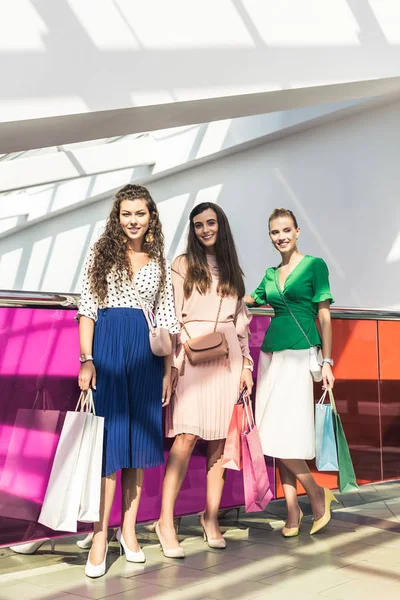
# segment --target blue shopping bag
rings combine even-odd
[[[316,449],[316,466],[319,471],[339,471],[337,448],[332,415],[332,407],[330,403],[326,404],[324,402],[328,390],[325,391],[318,403],[315,406],[315,427]]]

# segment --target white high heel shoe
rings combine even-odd
[[[18,554],[25,555],[32,555],[42,547],[46,542],[50,542],[51,548],[51,553],[54,553],[56,541],[55,539],[46,538],[46,539],[38,541],[25,543],[14,545],[9,547],[12,551]]]
[[[79,548],[80,547],[82,549],[89,549],[91,548],[94,534],[95,533],[91,532],[82,540],[79,540],[76,542]]]
[[[139,563],[144,563],[146,560],[145,555],[142,549],[137,552],[130,550],[126,544],[122,534],[121,528],[119,528],[116,534],[116,538],[120,545],[120,556],[125,552],[126,559],[128,562]]]
[[[106,561],[108,550],[108,542],[106,542],[106,546],[104,558],[103,562],[99,565],[94,565],[90,562],[90,558],[91,550],[90,550],[85,568],[85,575],[91,578],[96,578],[101,577],[105,574],[106,570]]]
[[[79,540],[75,543],[82,549],[90,549],[92,545],[94,533],[90,532],[83,540]],[[115,540],[116,538],[116,531],[114,528],[112,531],[111,537],[109,533],[108,537],[108,541],[111,542]]]

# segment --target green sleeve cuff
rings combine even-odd
[[[334,304],[334,300],[333,298],[329,292],[325,293],[322,293],[313,297],[312,301],[315,303],[323,302],[324,301],[329,300],[331,305],[333,302]]]
[[[254,299],[256,303],[260,306],[265,304],[265,301],[258,296],[255,292],[251,293],[250,296]]]

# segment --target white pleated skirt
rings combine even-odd
[[[315,457],[314,413],[313,382],[309,367],[309,349],[303,350],[286,350],[268,354],[261,351],[258,366],[256,401],[256,420],[264,454],[275,458],[298,459],[308,460]]]

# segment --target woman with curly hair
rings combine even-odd
[[[136,540],[135,527],[145,469],[163,465],[162,406],[169,404],[171,392],[171,356],[161,358],[154,355],[150,347],[148,326],[138,299],[138,292],[147,309],[154,314],[158,326],[168,329],[171,335],[180,331],[175,315],[170,267],[164,257],[164,239],[157,208],[147,189],[138,185],[126,185],[117,194],[103,234],[90,250],[85,269],[79,310],[80,360],[79,387],[84,391],[93,387],[96,413],[105,419],[100,521],[94,524],[94,536],[85,571],[89,577],[99,577],[105,574],[108,523],[116,487],[116,472],[122,468],[122,524],[116,536],[129,562],[145,562],[145,557]]]

